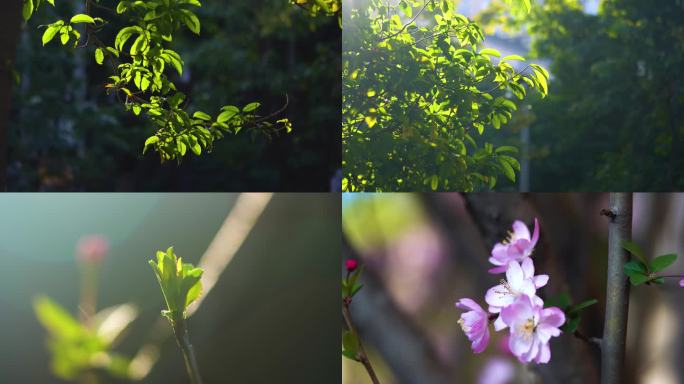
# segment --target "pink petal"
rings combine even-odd
[[[556,307],[550,307],[542,310],[542,315],[540,320],[540,324],[543,324],[555,327],[559,327],[565,323],[565,316],[564,312],[560,309]]]
[[[471,347],[474,353],[478,354],[479,353],[483,352],[486,348],[489,342],[490,336],[489,331],[490,330],[486,329],[485,330],[479,338],[473,342]]]
[[[513,287],[517,287],[522,285],[523,279],[524,278],[523,274],[523,270],[517,262],[514,261],[509,263],[506,271],[506,275],[508,283]]]
[[[550,276],[543,274],[545,275],[538,275],[533,277],[534,284],[536,288],[540,288],[544,286],[548,283],[549,277]]]
[[[502,273],[506,271],[507,267],[506,265],[502,265],[497,267],[489,269],[488,272],[492,274],[497,274]],[[491,259],[490,257],[490,261],[491,263]],[[495,264],[497,263],[493,263],[491,264]]]
[[[516,298],[510,292],[504,285],[498,285],[491,288],[487,291],[485,296],[485,300],[490,306],[497,307],[504,307],[511,304]]]
[[[529,257],[525,257],[522,261],[521,265],[524,275],[525,279],[530,278],[534,276],[535,269],[534,266],[532,259]]]
[[[537,218],[535,218],[534,225],[534,229],[533,234],[531,240],[531,247],[535,247],[538,241],[539,235],[539,227]]]
[[[467,298],[462,298],[455,304],[457,308],[463,309],[467,309],[475,311],[484,312],[484,311],[474,300]]]
[[[540,343],[539,339],[535,338],[533,338],[532,344],[528,352],[523,354],[524,355],[519,356],[519,360],[525,362],[529,362],[533,360],[538,354],[539,353]]]
[[[505,322],[503,320],[501,316],[498,316],[494,323],[494,328],[497,332],[502,330],[506,328],[507,326]]]
[[[540,350],[538,355],[536,361],[539,365],[541,363],[543,364],[548,363],[550,360],[551,354],[550,347],[548,343],[543,343],[541,346],[541,350]]]
[[[512,304],[507,306],[502,309],[501,314],[502,320],[509,326],[514,326],[518,320],[524,323],[529,318],[533,317],[533,313],[532,304],[529,297],[525,295],[520,295]]]
[[[513,226],[514,236],[518,239],[530,239],[530,233],[527,227],[522,221],[516,220],[513,224],[512,228]]]
[[[535,286],[532,280],[530,279],[528,280],[523,280],[521,284],[516,287],[512,287],[515,289],[519,292],[529,296],[535,296],[536,290]]]
[[[536,327],[536,333],[538,337],[543,343],[547,343],[551,337],[556,337],[560,335],[561,331],[557,327],[551,326],[547,324],[541,323]]]
[[[520,357],[529,352],[529,351],[532,346],[534,338],[524,337],[515,333],[512,333],[509,340],[509,348],[514,355]]]

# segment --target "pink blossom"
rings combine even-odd
[[[76,247],[76,255],[78,260],[84,262],[101,262],[106,256],[110,248],[108,240],[103,235],[88,235],[80,238]]]
[[[347,271],[350,272],[352,272],[357,269],[358,263],[355,259],[347,259],[345,262],[345,266]]]
[[[524,295],[531,297],[538,305],[543,305],[541,299],[536,296],[536,289],[542,287],[548,283],[548,275],[542,275],[534,276],[534,266],[531,258],[526,258],[520,263],[514,261],[510,262],[506,271],[506,280],[501,280],[501,284],[495,286],[489,289],[486,294],[485,300],[489,306],[488,310],[492,313],[500,313],[503,308],[513,303],[519,296]],[[506,325],[499,316],[494,324],[494,328],[498,331],[504,329]]]
[[[546,363],[550,360],[551,354],[549,343],[550,338],[561,335],[560,327],[565,321],[565,316],[562,310],[556,307],[544,308],[527,295],[522,295],[512,304],[504,308],[501,312],[501,317],[505,324],[511,328],[509,346],[512,353],[523,363],[534,361],[538,363]]]
[[[680,279],[679,285],[682,287],[684,287],[684,279],[682,279],[681,281]]]
[[[507,358],[497,357],[493,357],[486,362],[478,377],[478,384],[507,384],[513,381],[515,373],[515,368],[512,362]]]
[[[462,313],[458,322],[468,338],[472,343],[471,347],[474,353],[481,353],[487,347],[490,337],[489,329],[488,325],[489,321],[489,316],[474,300],[467,298],[462,298],[456,304],[457,308],[468,310],[467,312]]]
[[[539,230],[538,221],[535,217],[535,224],[534,231],[531,236],[528,227],[521,221],[517,220],[512,224],[513,231],[509,233],[509,237],[501,243],[497,243],[493,248],[489,261],[497,267],[488,270],[491,273],[501,273],[505,271],[509,262],[514,261],[520,261],[531,256],[533,250],[537,243],[539,236]]]

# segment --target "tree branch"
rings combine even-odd
[[[342,311],[348,330],[353,334],[357,341],[359,349],[356,357],[362,364],[365,368],[374,384],[380,384],[379,380],[372,366],[364,348],[361,340],[356,329],[353,325],[349,308],[349,306],[351,303],[351,298],[344,298],[343,303]]]
[[[621,242],[631,239],[632,209],[632,193],[611,193],[609,201],[610,207],[606,210],[602,210],[601,214],[609,217],[608,234],[608,262],[606,296],[606,307],[602,347],[601,380],[602,384],[617,384],[625,382],[624,368],[627,322],[629,298],[629,283],[623,272],[623,267],[629,258],[627,251],[622,248]]]

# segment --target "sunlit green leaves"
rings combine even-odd
[[[94,56],[96,64],[103,65],[105,58],[109,59],[114,72],[108,77],[109,81],[104,86],[108,94],[113,94],[124,103],[126,109],[135,115],[145,118],[154,132],[143,144],[143,154],[152,148],[159,154],[161,161],[180,160],[189,152],[198,155],[212,151],[214,142],[228,134],[238,134],[242,129],[259,130],[268,135],[283,130],[290,132],[293,126],[288,119],[280,119],[275,122],[270,121],[278,112],[265,117],[256,115],[256,111],[261,105],[257,102],[249,103],[241,109],[233,106],[225,106],[214,121],[209,114],[199,111],[190,116],[186,110],[185,95],[177,91],[170,71],[182,76],[184,63],[179,53],[170,48],[174,33],[185,26],[195,34],[200,34],[200,21],[193,9],[202,5],[199,0],[153,0],[149,1],[119,0],[116,9],[116,14],[125,14],[128,25],[117,31],[111,46],[94,37],[108,22],[87,12],[73,15],[68,22],[60,21],[47,25],[42,37],[43,46],[58,36],[63,46],[71,43],[77,48],[82,35],[77,28],[89,34],[83,43],[87,47],[95,45]],[[24,5],[27,18],[40,6],[41,0],[25,0]]]
[[[104,60],[104,53],[102,49],[103,48],[97,48],[95,51],[95,59],[97,63],[97,64],[102,65]]]
[[[184,317],[188,306],[196,300],[200,296],[202,288],[200,279],[203,273],[202,269],[195,267],[189,263],[183,263],[181,258],[177,257],[174,252],[173,247],[169,247],[166,251],[157,251],[156,260],[150,260],[149,263],[152,266],[161,288],[163,296],[167,305],[167,310],[161,312],[172,320]]]
[[[42,44],[45,45],[51,41],[56,35],[64,24],[65,23],[61,20],[60,20],[56,22],[48,25],[42,36]]]
[[[348,31],[349,41],[355,42],[343,55],[343,182],[345,191],[444,190],[470,191],[493,188],[503,179],[514,182],[521,167],[513,150],[505,146],[499,151],[485,140],[488,129],[503,129],[523,113],[517,111],[517,101],[525,98],[530,90],[547,95],[549,73],[539,66],[513,67],[514,61],[525,61],[523,57],[514,54],[500,58],[502,53],[492,48],[482,48],[485,44],[483,31],[478,24],[464,16],[454,13],[451,2],[429,2],[403,0],[388,9],[385,3],[376,1],[361,9],[351,9],[351,27]],[[434,23],[418,23],[406,15],[415,15],[419,12]]]
[[[76,15],[75,15],[71,18],[70,23],[75,24],[79,23],[83,23],[94,24],[95,20],[90,16],[85,14],[78,14]]]

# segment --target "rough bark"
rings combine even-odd
[[[608,263],[606,297],[606,307],[602,348],[601,383],[606,384],[617,384],[625,382],[625,371],[624,367],[629,296],[629,283],[623,271],[623,265],[629,260],[629,256],[620,243],[631,239],[632,211],[632,193],[610,193],[609,209],[603,213],[609,218],[608,237]]]

